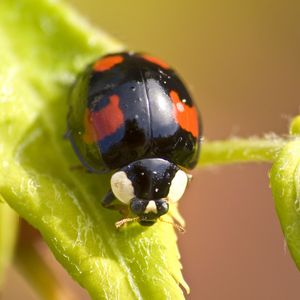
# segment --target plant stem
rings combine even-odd
[[[2,198],[0,198],[0,288],[5,278],[6,268],[10,263],[13,255],[18,229],[18,220],[19,220],[18,216],[6,203],[2,202]]]
[[[72,300],[77,299],[69,289],[61,282],[47,262],[44,256],[45,255],[43,249],[40,244],[39,235],[28,225],[24,222],[22,222],[20,238],[17,245],[16,250],[15,264],[17,268],[22,274],[24,278],[33,288],[40,297],[41,299],[48,300],[58,300],[62,299],[67,300]]]
[[[228,140],[208,142],[204,142],[200,160],[199,165],[200,167],[214,165],[218,165],[238,163],[253,162],[273,162],[277,156],[280,150],[286,142],[285,140],[278,137],[271,136],[273,137],[259,138],[254,137],[246,139],[239,138],[235,138]]]

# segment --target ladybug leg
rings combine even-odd
[[[104,197],[101,202],[102,206],[106,208],[112,208],[110,207],[114,206],[114,203],[112,202],[115,202],[116,198],[112,192],[110,189],[109,191]]]
[[[93,173],[93,172],[89,170],[82,165],[79,164],[77,165],[70,166],[70,170],[73,171],[83,171],[89,173]]]
[[[106,208],[116,210],[120,212],[120,214],[121,214],[126,217],[129,215],[129,210],[128,206],[121,204],[115,196],[111,190],[109,190],[109,191],[104,197],[101,202],[102,206]]]

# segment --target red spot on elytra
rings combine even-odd
[[[152,63],[156,64],[165,69],[169,69],[169,65],[159,59],[155,57],[150,56],[145,54],[146,55],[142,55],[143,58],[148,61]]]
[[[116,65],[120,63],[124,60],[123,56],[119,55],[115,55],[111,56],[105,57],[95,62],[95,63],[93,66],[93,70],[96,71],[100,72],[108,70],[112,68]]]
[[[189,132],[196,138],[198,137],[199,133],[198,115],[197,111],[195,107],[191,107],[182,102],[179,97],[178,93],[172,90],[170,93],[170,96],[172,100],[173,104],[173,111],[176,122],[180,125],[180,127]]]
[[[124,116],[122,111],[119,106],[119,98],[116,94],[109,97],[110,100],[107,106],[98,111],[94,112],[86,109],[84,118],[84,122],[85,132],[83,136],[83,140],[88,144],[100,141],[106,137],[110,135],[115,133],[124,123]]]

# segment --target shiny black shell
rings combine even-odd
[[[85,71],[79,76],[71,91],[68,119],[68,136],[77,155],[85,167],[91,171],[101,173],[121,168],[136,160],[144,158],[163,158],[179,166],[189,169],[193,168],[198,161],[202,131],[199,114],[187,90],[175,72],[165,63],[147,55],[126,52],[111,54],[103,57],[87,67]]]

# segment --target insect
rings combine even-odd
[[[71,91],[68,119],[68,137],[79,159],[85,168],[91,172],[98,173],[111,172],[111,189],[102,200],[102,206],[119,210],[124,215],[123,219],[116,223],[117,228],[130,221],[136,221],[145,226],[153,225],[157,220],[162,220],[161,216],[167,213],[172,203],[177,203],[184,193],[190,177],[185,171],[195,166],[199,157],[202,131],[199,114],[186,88],[176,73],[164,62],[149,55],[127,52],[106,55],[88,66],[84,72],[79,76]],[[174,227],[181,227],[174,223]]]

